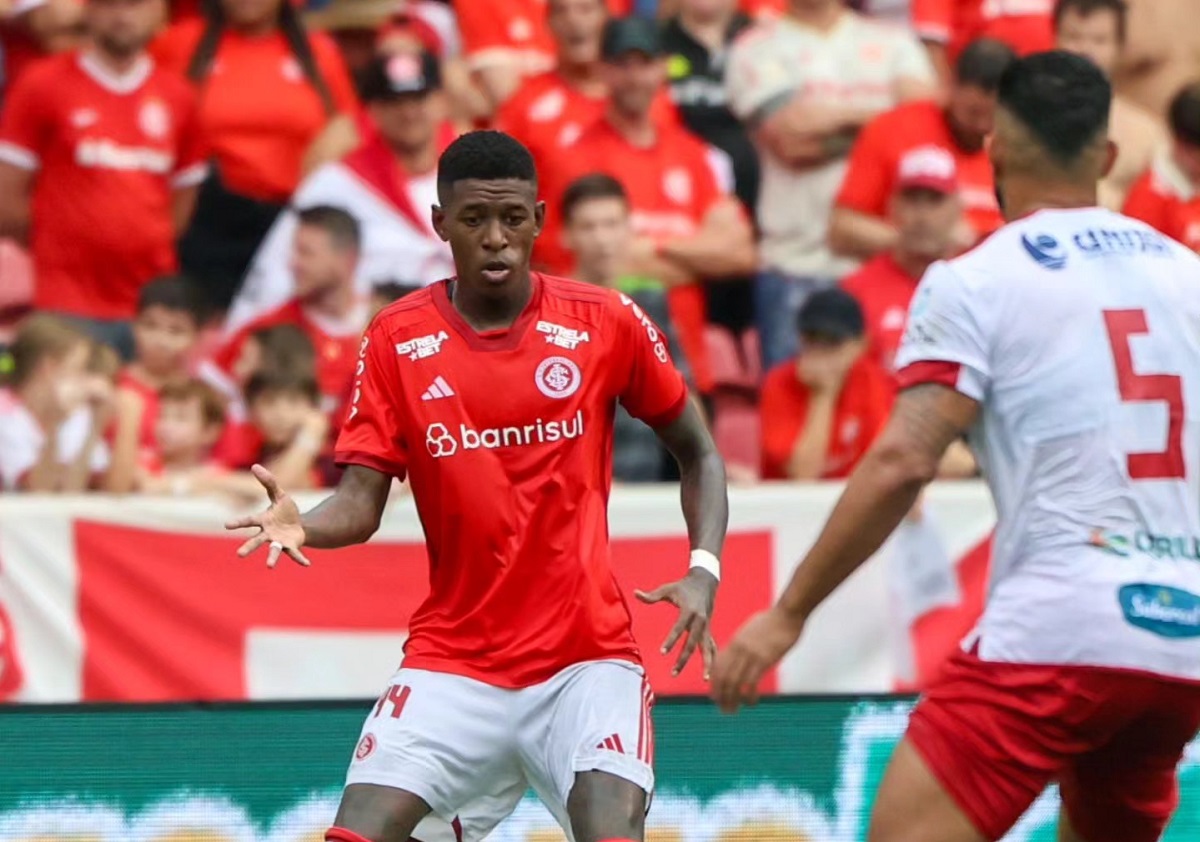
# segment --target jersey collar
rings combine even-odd
[[[103,88],[119,95],[126,95],[135,91],[143,85],[149,77],[153,69],[153,60],[147,55],[142,55],[129,70],[122,74],[117,74],[105,67],[87,52],[79,52],[78,63],[81,70]]]
[[[460,335],[472,351],[498,351],[511,350],[518,346],[534,317],[540,308],[543,284],[540,273],[531,272],[531,297],[525,308],[509,328],[478,332],[464,319],[454,306],[449,296],[449,281],[443,281],[433,285],[431,292],[435,306],[454,331]]]

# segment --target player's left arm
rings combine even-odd
[[[681,501],[694,561],[699,553],[707,553],[714,559],[720,559],[728,522],[727,484],[724,464],[694,399],[689,397],[678,419],[655,430],[659,438],[678,463],[681,475]],[[711,632],[711,620],[719,578],[714,565],[701,566],[693,565],[683,578],[648,592],[637,591],[636,595],[645,603],[669,602],[679,608],[679,617],[662,646],[662,653],[668,653],[686,632],[687,638],[673,670],[673,675],[679,675],[699,645],[707,679],[717,651]]]

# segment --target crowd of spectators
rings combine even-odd
[[[380,307],[453,273],[450,255],[429,224],[438,155],[461,131],[492,126],[514,135],[533,151],[548,211],[535,268],[622,291],[657,321],[700,397],[736,481],[837,479],[847,475],[880,429],[894,396],[893,363],[915,286],[928,265],[971,248],[1002,223],[986,149],[1000,76],[1015,56],[1055,47],[1086,54],[1115,82],[1111,132],[1121,150],[1100,199],[1200,250],[1200,30],[1187,0],[309,0],[0,0],[0,485],[5,491],[221,494],[242,500],[258,493],[247,467],[266,463],[289,489],[321,488],[337,481],[331,448],[350,394],[361,334]],[[616,433],[615,474],[625,482],[668,480],[674,468],[649,430],[622,413]],[[947,455],[945,477],[971,477],[975,466],[964,447]]]

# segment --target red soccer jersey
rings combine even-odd
[[[404,666],[460,674],[500,687],[517,688],[541,682],[574,663],[609,658],[640,662],[627,605],[610,568],[606,506],[611,485],[614,401],[653,427],[671,423],[682,413],[688,394],[682,377],[671,363],[661,334],[634,302],[610,290],[536,273],[531,301],[510,329],[477,334],[453,307],[445,281],[400,300],[378,314],[361,345],[362,372],[337,448],[338,463],[365,466],[398,477],[408,476],[424,529],[431,568],[431,593],[411,619]]]
[[[918,101],[904,104],[877,117],[866,125],[854,144],[843,183],[836,201],[837,206],[879,217],[886,217],[889,200],[894,192],[901,160],[907,153],[926,146],[935,146],[949,151],[955,158],[960,197],[970,226],[982,237],[999,228],[1003,221],[995,195],[993,173],[986,151],[968,152],[961,149],[955,141],[942,108],[932,101]]]
[[[125,389],[138,395],[143,400],[143,409],[138,428],[138,463],[144,467],[160,464],[160,459],[156,431],[160,403],[158,390],[133,375],[128,369],[124,369],[118,376],[117,385],[119,389]]]
[[[32,252],[36,273],[35,302],[38,307],[94,318],[131,319],[139,289],[146,281],[175,269],[174,236],[171,202],[172,189],[198,183],[204,175],[204,152],[197,129],[194,95],[185,81],[154,66],[150,59],[122,79],[113,77],[84,55],[71,53],[53,57],[27,70],[6,101],[0,136],[0,161],[35,171],[32,205]]]
[[[1021,56],[1054,48],[1052,17],[1053,0],[912,0],[911,15],[914,28],[922,39],[947,45],[951,64],[955,61],[962,49],[977,38],[988,37],[1005,42]]]
[[[335,423],[341,417],[337,410],[350,390],[355,373],[362,330],[367,314],[365,305],[344,324],[335,324],[315,316],[303,307],[299,301],[292,301],[275,311],[259,318],[239,331],[218,351],[213,360],[226,377],[230,376],[242,352],[244,343],[254,332],[286,323],[299,327],[311,340],[316,356],[316,375],[325,411],[334,413]]]
[[[855,297],[864,313],[868,344],[867,355],[885,371],[894,372],[894,359],[904,334],[909,305],[921,278],[908,275],[891,254],[887,253],[875,257],[841,282],[843,289]]]
[[[1157,162],[1134,183],[1123,207],[1124,214],[1147,223],[1166,235],[1182,243],[1195,251],[1200,252],[1200,191],[1196,191],[1174,167],[1164,167],[1161,162]]]

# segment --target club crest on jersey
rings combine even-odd
[[[443,330],[437,333],[419,337],[395,344],[395,348],[398,355],[406,355],[413,361],[433,356],[439,353],[443,344],[449,337],[447,331]]]
[[[556,399],[564,399],[574,394],[580,387],[582,378],[580,370],[575,362],[564,357],[556,356],[547,358],[540,363],[535,374],[535,383],[538,388],[545,396]]]
[[[565,349],[574,350],[580,344],[590,341],[590,335],[588,331],[579,331],[544,321],[538,321],[535,328],[538,332],[546,335],[546,342]]]
[[[139,113],[139,126],[145,135],[153,139],[160,140],[166,136],[170,128],[170,114],[166,106],[160,100],[152,99],[145,102],[142,106]]]
[[[687,170],[680,167],[669,169],[663,176],[663,190],[667,198],[674,203],[680,205],[685,205],[691,202],[693,193],[691,176]]]
[[[376,747],[376,741],[373,735],[369,733],[362,737],[355,751],[355,759],[358,761],[363,761],[373,753]]]

